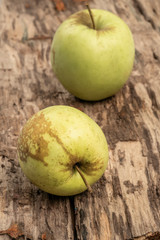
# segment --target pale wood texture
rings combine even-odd
[[[92,103],[78,100],[66,91],[56,79],[51,69],[50,60],[50,49],[52,38],[58,26],[72,13],[82,9],[82,5],[70,0],[64,1],[65,11],[59,13],[55,8],[55,3],[50,0],[35,0],[31,1],[23,0],[0,0],[0,230],[4,230],[16,223],[24,235],[18,239],[46,240],[119,240],[144,239],[153,240],[160,239],[160,110],[160,0],[103,0],[91,1],[91,7],[109,10],[123,18],[132,30],[135,42],[136,52],[134,68],[129,80],[122,90],[114,96],[103,101]],[[20,130],[28,118],[37,111],[48,106],[62,104],[73,106],[80,109],[86,113],[100,125],[104,132],[108,141],[110,158],[109,165],[103,177],[94,185],[92,194],[86,192],[74,197],[56,197],[41,191],[30,183],[23,174],[17,161],[16,152],[17,141]],[[0,235],[0,240],[7,240],[12,239],[6,234]]]

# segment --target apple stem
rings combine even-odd
[[[79,173],[83,180],[89,192],[92,193],[92,188],[91,187],[85,178],[82,172],[78,166],[76,164],[75,167]]]
[[[92,24],[94,31],[96,29],[94,20],[92,12],[90,7],[88,3],[86,3],[86,6],[89,12],[90,17],[91,17]]]

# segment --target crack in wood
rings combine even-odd
[[[151,17],[149,17],[145,9],[144,8],[143,3],[141,1],[137,0],[133,0],[134,2],[134,4],[136,8],[139,12],[144,18],[147,22],[149,22],[154,30],[156,29],[155,23],[154,22]]]
[[[74,240],[78,240],[77,236],[76,223],[76,214],[77,208],[75,207],[75,203],[74,196],[70,196],[72,197],[69,197],[70,206],[71,216],[72,222],[72,226],[74,238]]]
[[[160,232],[153,232],[155,233],[150,232],[148,233],[143,235],[128,239],[124,239],[127,240],[159,240],[160,238]]]

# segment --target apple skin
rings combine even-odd
[[[134,43],[131,31],[124,21],[110,12],[102,10],[92,9],[92,12],[96,28],[96,30],[93,29],[91,19],[87,10],[80,11],[72,15],[60,25],[54,36],[51,48],[51,62],[53,70],[55,74],[64,87],[72,94],[80,99],[92,101],[103,99],[113,95],[120,90],[127,80],[132,70],[135,52]]]
[[[49,193],[56,195],[65,196],[74,195],[82,192],[87,189],[79,173],[75,167],[75,164],[77,164],[87,181],[91,185],[97,181],[103,174],[107,166],[108,160],[108,148],[106,139],[100,127],[89,117],[84,113],[77,109],[67,106],[58,105],[56,106],[49,107],[40,111],[31,117],[24,126],[20,134],[18,142],[18,156],[21,167],[24,173],[31,181],[33,183],[41,189]]]

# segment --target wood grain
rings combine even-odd
[[[102,0],[90,2],[91,7],[109,10],[118,15],[128,24],[133,33],[136,51],[134,68],[129,80],[120,92],[108,99],[92,103],[79,100],[67,92],[60,84],[51,70],[50,57],[50,49],[52,38],[58,26],[71,14],[83,8],[83,3],[79,4],[70,0],[64,0],[65,11],[58,12],[53,1],[49,0],[20,1],[16,0],[0,0],[0,230],[6,230],[16,223],[23,233],[18,239],[38,240],[42,239],[53,240],[125,240],[142,239],[160,239],[160,109],[160,4],[159,0],[146,1],[142,0],[116,0]],[[82,110],[99,124],[103,130],[108,141],[110,158],[109,165],[103,177],[94,185],[92,195],[87,192],[73,197],[58,197],[43,192],[31,184],[23,174],[18,163],[16,153],[17,141],[20,130],[29,117],[41,109],[56,104],[70,105]],[[9,234],[0,235],[0,240],[10,240]]]

